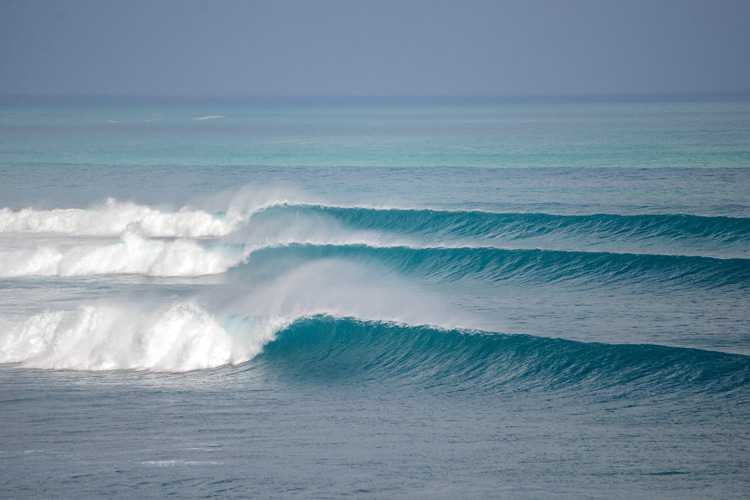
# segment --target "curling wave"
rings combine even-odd
[[[299,319],[277,333],[275,340],[270,341],[255,360],[288,376],[306,380],[359,380],[363,378],[396,379],[404,383],[439,388],[444,391],[493,390],[508,386],[514,388],[555,388],[583,385],[592,390],[645,391],[650,395],[674,392],[705,392],[729,394],[750,384],[750,358],[746,356],[667,346],[584,343],[560,339],[459,330],[443,330],[435,328],[319,315]]]
[[[399,246],[387,247],[375,247],[367,245],[320,245],[295,244],[256,250],[250,256],[247,266],[258,268],[281,262],[291,267],[303,262],[321,259],[343,259],[370,264],[377,264],[408,276],[452,281],[468,278],[478,279],[492,282],[511,281],[534,284],[547,284],[562,282],[600,285],[617,283],[650,284],[662,285],[666,283],[707,288],[734,287],[745,289],[750,285],[750,260],[658,255],[619,254],[602,252],[578,252],[535,250],[511,250],[488,247],[472,248],[419,248]]]
[[[161,310],[146,312],[109,305],[84,305],[73,311],[49,311],[2,329],[0,337],[0,363],[17,363],[32,368],[86,370],[145,370],[163,372],[180,372],[247,363],[242,369],[259,369],[290,379],[330,383],[374,379],[437,389],[447,392],[546,389],[586,386],[587,390],[656,394],[687,393],[731,394],[750,384],[750,356],[659,345],[585,343],[568,340],[470,330],[450,329],[321,314],[290,319],[277,318],[257,320],[241,317],[215,318],[192,302],[181,302]]]
[[[301,219],[319,222],[323,219],[346,230],[381,235],[389,235],[391,242],[399,238],[403,242],[413,244],[433,244],[437,241],[443,246],[492,246],[501,247],[533,245],[537,248],[558,249],[576,249],[589,248],[601,251],[619,252],[623,248],[630,253],[672,254],[727,258],[750,258],[750,218],[712,217],[678,214],[628,215],[597,214],[589,215],[557,215],[541,213],[499,213],[475,211],[445,211],[425,209],[383,209],[313,205],[279,204],[265,207],[251,216],[254,224],[293,224]]]

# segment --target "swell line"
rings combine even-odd
[[[605,214],[581,215],[557,215],[541,213],[499,213],[475,211],[448,211],[400,209],[395,208],[385,209],[315,205],[294,205],[280,204],[267,207],[252,215],[247,223],[248,229],[272,227],[296,228],[298,234],[319,234],[340,233],[360,234],[382,244],[401,244],[419,246],[493,246],[503,248],[541,248],[553,250],[585,250],[619,253],[633,253],[700,256],[722,258],[750,258],[750,218],[715,217],[675,214],[651,215],[627,215]]]
[[[254,217],[270,216],[302,212],[328,215],[343,223],[356,228],[415,234],[423,233],[490,238],[500,236],[519,238],[567,232],[572,233],[607,235],[625,235],[638,238],[651,238],[658,237],[681,238],[689,237],[711,239],[728,243],[736,241],[750,241],[750,218],[715,217],[681,214],[635,215],[602,214],[582,215],[559,215],[543,213],[501,213],[478,211],[444,211],[428,209],[384,209],[297,204],[278,204],[261,209]]]
[[[323,315],[300,318],[277,333],[254,361],[297,378],[308,379],[356,379],[360,377],[395,378],[408,383],[454,391],[501,388],[508,385],[515,389],[540,387],[555,388],[581,384],[594,391],[616,387],[628,391],[646,390],[651,394],[678,392],[729,393],[746,388],[750,380],[750,359],[746,356],[667,346],[632,344],[600,344],[522,335],[509,335],[477,331],[443,330],[427,326],[416,326]]]
[[[293,267],[312,260],[329,259],[351,260],[365,264],[377,264],[407,276],[451,281],[473,278],[494,282],[509,281],[532,284],[550,284],[563,281],[602,285],[628,282],[646,284],[679,284],[710,289],[720,287],[750,288],[750,259],[720,259],[700,257],[535,250],[513,250],[488,247],[470,248],[426,248],[399,246],[379,247],[364,245],[329,245],[291,244],[252,251],[246,266],[259,268],[280,264]]]

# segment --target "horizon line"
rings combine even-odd
[[[750,100],[750,91],[724,91],[718,92],[633,93],[607,94],[489,95],[198,95],[98,94],[0,94],[0,106],[100,104],[148,104],[221,103],[241,102],[258,104],[269,103],[335,103],[410,104],[449,102],[482,103],[588,103],[646,102],[715,101],[741,101]]]

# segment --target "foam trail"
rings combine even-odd
[[[105,305],[83,305],[72,311],[47,311],[15,324],[5,325],[0,331],[0,363],[20,363],[26,367],[50,369],[99,370],[127,369],[175,372],[203,369],[244,362],[256,355],[273,336],[276,329],[272,322],[256,325],[252,331],[246,331],[234,336],[229,334],[215,318],[190,301],[173,304],[169,309],[148,313],[144,313],[134,308]]]
[[[127,202],[119,202],[110,198],[104,205],[90,210],[72,209],[37,210],[30,208],[14,212],[7,208],[0,209],[0,232],[62,233],[76,235],[117,236],[128,230],[135,231],[149,237],[179,237],[200,238],[224,236],[234,231],[244,217],[231,210],[223,220],[201,210],[191,210],[184,208],[175,213],[168,213],[149,207]]]
[[[228,255],[219,251],[209,251],[190,240],[160,241],[148,240],[132,232],[125,232],[118,243],[109,245],[95,246],[96,245],[74,247],[63,251],[51,246],[43,246],[32,249],[0,252],[0,277],[37,276],[88,276],[106,274],[136,274],[165,277],[188,277],[223,273],[242,260],[243,255]]]

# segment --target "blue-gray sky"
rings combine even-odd
[[[0,0],[0,94],[232,96],[394,96],[548,95],[719,92],[750,91],[750,1],[746,0],[527,0],[523,1],[309,0],[250,1],[146,0]]]

